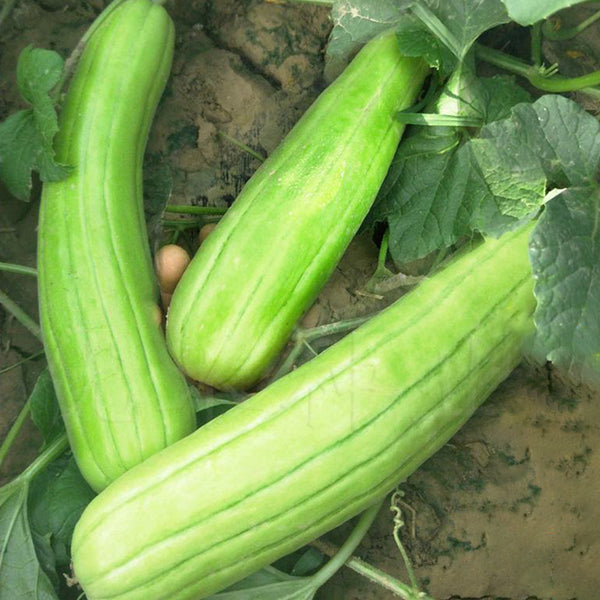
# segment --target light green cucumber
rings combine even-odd
[[[149,251],[142,204],[142,163],[149,127],[170,71],[174,34],[173,24],[164,8],[149,0],[128,0],[109,13],[90,37],[66,97],[56,147],[58,161],[73,166],[73,172],[63,181],[44,184],[39,226],[39,302],[44,345],[71,446],[81,472],[94,489],[99,490],[136,464],[191,432],[196,427],[193,408],[185,380],[169,356],[160,325],[157,290]]]
[[[120,478],[89,505],[76,527],[72,547],[74,570],[89,600],[201,600],[305,544],[378,501],[446,442],[520,361],[523,344],[533,330],[533,284],[528,255],[529,227],[487,242],[466,253],[377,316],[314,359]]]
[[[368,212],[389,167],[404,128],[395,118],[398,111],[411,105],[418,94],[428,70],[423,60],[401,56],[393,30],[369,42],[334,83],[322,93],[280,145],[248,182],[229,211],[201,247],[175,291],[167,318],[167,339],[171,352],[182,369],[192,378],[222,389],[244,389],[255,384],[283,348],[299,318],[308,309],[327,280]]]

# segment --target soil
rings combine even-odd
[[[499,600],[596,600],[600,586],[600,506],[597,501],[600,491],[600,397],[583,388],[575,388],[547,369],[523,364],[491,397],[454,439],[404,483],[402,539],[423,588],[438,600],[494,599]],[[260,162],[229,140],[233,138],[268,156],[323,87],[324,48],[330,27],[328,11],[321,7],[283,5],[255,0],[195,0],[168,5],[177,26],[176,56],[171,79],[154,124],[148,148],[148,169],[170,169],[172,180],[171,203],[216,206],[229,206]],[[101,1],[20,0],[0,32],[0,120],[21,106],[16,92],[15,67],[18,53],[28,44],[55,49],[66,57],[103,5]],[[377,262],[377,246],[364,233],[356,238],[325,290],[303,320],[306,327],[378,311],[402,293],[400,288],[376,295],[365,290]],[[34,266],[39,188],[36,184],[31,203],[18,202],[0,187],[0,260]],[[385,507],[356,554],[403,581],[409,580],[393,536],[392,512]],[[4,437],[45,363],[40,357],[0,375],[0,440]],[[385,600],[396,596],[345,568],[317,594],[321,600]],[[0,370],[41,350],[40,342],[4,312],[0,311]],[[38,318],[35,279],[0,273],[0,287],[34,318]],[[19,472],[35,455],[41,441],[32,426],[26,426],[0,475],[3,481]],[[558,45],[544,49],[551,56],[577,58]],[[193,252],[198,245],[192,231],[179,240]],[[341,544],[347,526],[330,534],[330,540]],[[587,38],[585,56],[592,56]]]

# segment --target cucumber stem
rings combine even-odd
[[[23,406],[9,430],[5,438],[0,446],[0,466],[2,465],[14,441],[18,435],[31,411],[30,399],[28,399]]]
[[[324,6],[328,7],[332,7],[334,3],[334,0],[274,0],[267,0],[268,3],[279,4],[285,3],[302,4],[310,4]]]
[[[54,440],[18,477],[18,479],[24,478],[30,481],[51,463],[62,455],[69,447],[68,439],[65,433],[63,433]]]
[[[11,263],[0,262],[0,271],[10,272],[15,273],[37,277],[37,270],[33,268],[22,265],[15,264]]]
[[[526,78],[535,87],[541,90],[554,93],[581,91],[597,97],[600,95],[600,90],[593,88],[600,84],[600,70],[578,77],[568,78],[557,76],[547,77],[541,74],[538,69],[519,59],[505,53],[476,43],[475,50],[477,58],[503,69]]]
[[[31,333],[41,341],[41,331],[39,325],[20,308],[17,303],[16,303],[1,290],[0,291],[0,304],[18,321]]]
[[[351,558],[354,551],[358,546],[368,531],[376,517],[382,505],[382,500],[363,512],[349,537],[326,565],[317,572],[312,578],[315,586],[315,590],[322,586],[328,580]]]
[[[544,37],[553,41],[565,41],[573,38],[600,19],[600,10],[598,10],[589,17],[578,24],[572,27],[557,29],[554,28],[551,19],[544,22],[542,29]]]
[[[258,160],[262,163],[267,159],[265,157],[247,145],[232,136],[221,130],[217,130],[217,134],[225,139],[240,149],[254,158]]]
[[[311,328],[298,328],[293,336],[294,346],[271,380],[274,381],[291,371],[296,361],[299,357],[306,346],[314,353],[315,352],[310,345],[310,341],[331,335],[348,331],[356,328],[374,316],[374,313],[366,316],[343,320],[336,322]]]
[[[416,3],[411,6],[412,11],[428,28],[435,36],[439,40],[458,58],[462,59],[464,52],[459,41],[456,37],[436,15],[423,3]]]
[[[531,29],[531,57],[533,64],[536,68],[540,68],[542,64],[542,36],[541,21],[533,25]]]
[[[374,583],[396,594],[405,600],[433,600],[431,597],[403,583],[387,573],[376,567],[355,556],[349,556],[344,565],[345,566]],[[319,539],[310,544],[326,555],[337,557],[340,551],[333,545],[323,540]]]
[[[164,210],[166,213],[183,214],[210,216],[217,216],[225,214],[229,210],[225,207],[210,207],[200,206],[178,205],[167,205]]]
[[[415,113],[399,112],[396,119],[403,124],[412,125],[437,126],[456,127],[475,127],[479,128],[483,126],[483,122],[481,119],[459,115],[452,115],[432,113]]]
[[[171,227],[182,230],[201,226],[208,223],[218,222],[220,220],[220,216],[215,216],[213,217],[208,216],[198,219],[181,220],[173,219],[167,219],[163,218],[161,221],[162,225],[166,227]]]
[[[403,492],[398,487],[392,495],[390,508],[394,515],[393,520],[394,524],[393,535],[395,542],[400,552],[408,574],[413,590],[420,591],[418,582],[411,562],[405,547],[400,538],[399,532],[402,527],[404,527],[404,521],[400,504],[403,504],[402,498]]]
[[[42,357],[45,353],[44,351],[40,351],[18,361],[4,368],[0,369],[0,375],[10,371],[27,362]]]

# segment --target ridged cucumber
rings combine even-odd
[[[443,445],[520,361],[522,346],[533,329],[534,295],[528,252],[529,227],[486,242],[468,252],[328,350],[186,438],[153,457],[119,479],[88,506],[75,530],[72,549],[75,572],[89,600],[199,600],[225,587],[335,527],[382,497]]]
[[[142,203],[142,163],[149,127],[169,74],[173,51],[174,27],[165,9],[150,0],[128,0],[107,15],[88,42],[65,100],[56,147],[58,160],[75,168],[65,181],[44,184],[39,225],[39,305],[45,349],[72,450],[83,474],[94,489],[99,490],[128,469],[195,429],[193,408],[185,380],[169,356],[160,326],[156,319],[158,295],[149,250]]]
[[[261,377],[285,344],[298,319],[309,307],[329,277],[366,215],[388,170],[403,130],[396,118],[397,111],[412,104],[421,87],[428,70],[423,60],[402,56],[393,30],[369,42],[334,83],[322,93],[276,150],[249,181],[226,215],[199,250],[175,291],[167,318],[167,341],[174,358],[189,376],[218,388],[248,388]]]

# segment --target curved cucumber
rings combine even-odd
[[[86,46],[65,101],[57,143],[57,159],[75,168],[65,181],[44,184],[39,226],[39,284],[40,314],[46,354],[73,452],[81,471],[92,487],[99,491],[117,477],[152,454],[193,431],[196,422],[186,382],[170,358],[157,318],[157,292],[149,251],[142,204],[142,160],[150,124],[170,71],[174,36],[173,25],[165,10],[150,0],[128,0],[107,15]]]
[[[90,600],[199,600],[229,585],[335,527],[382,497],[443,445],[520,361],[523,342],[533,330],[533,283],[528,256],[529,227],[486,242],[466,254],[316,358],[123,476],[88,506],[75,530],[72,549],[75,572]]]
[[[428,71],[422,59],[408,58],[400,55],[395,33],[391,31],[369,42],[343,73],[315,102],[281,144],[248,182],[231,208],[197,253],[174,293],[167,320],[167,342],[176,361],[189,376],[218,388],[248,388],[258,380],[283,348],[297,321],[310,306],[329,277],[366,215],[388,170],[403,130],[395,118],[397,111],[413,103]]]

